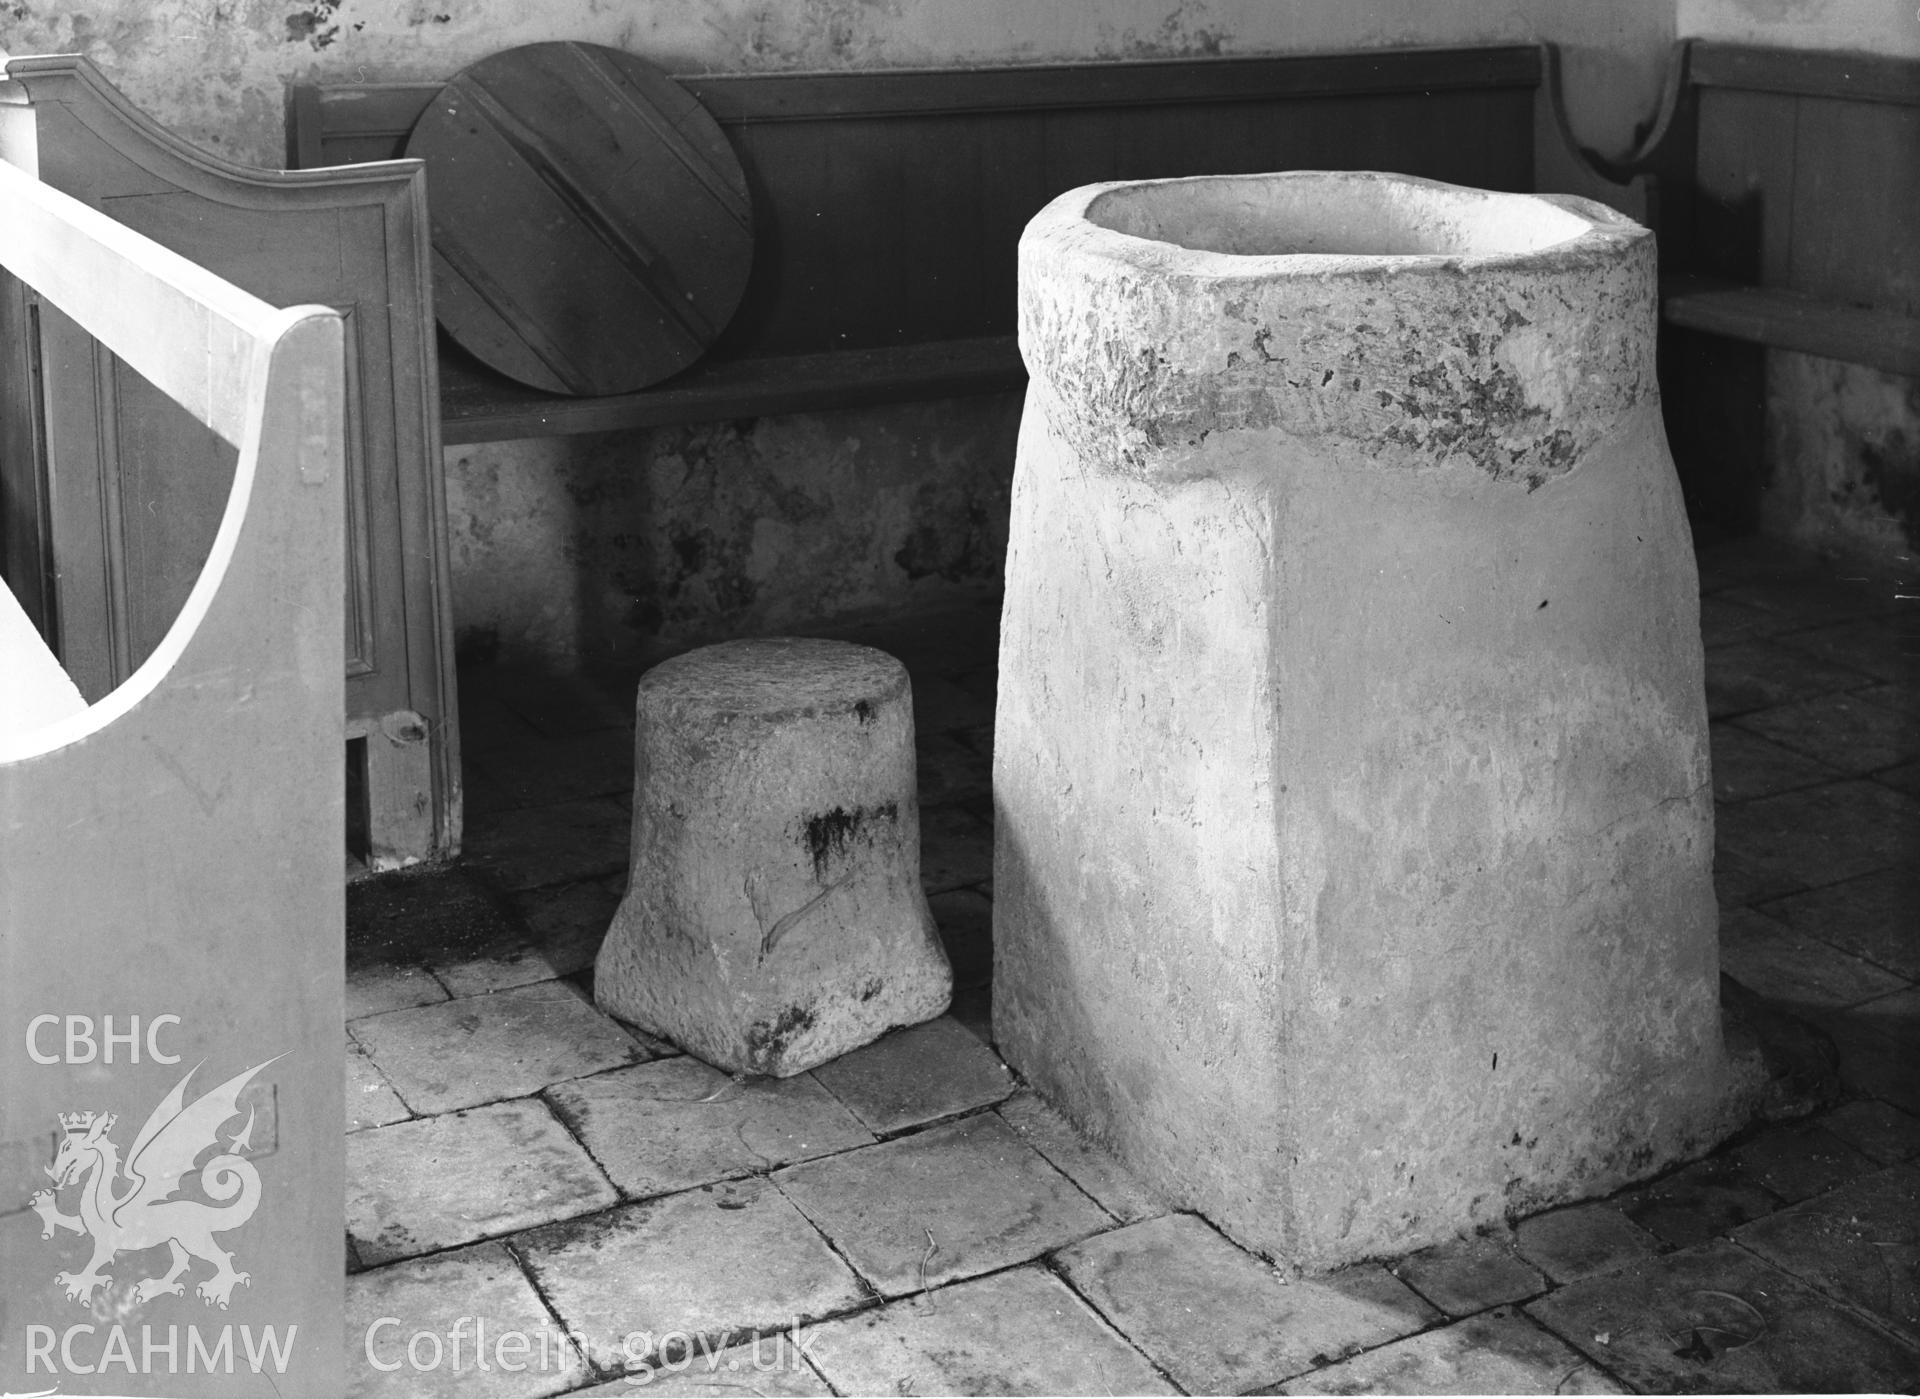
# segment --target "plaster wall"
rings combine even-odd
[[[1858,50],[1892,56],[1920,57],[1920,8],[1906,0],[1677,0],[1675,19],[1679,36],[1789,47]]]
[[[1674,18],[1671,4],[1590,5],[1579,0],[1373,0],[1110,0],[1041,4],[1017,0],[446,0],[9,0],[0,7],[0,48],[12,53],[84,52],[145,111],[205,148],[251,164],[282,163],[286,86],[303,81],[389,81],[447,77],[488,52],[561,36],[624,47],[678,72],[864,68],[1330,51],[1369,47],[1556,40],[1565,52],[1571,114],[1582,143],[1619,153],[1655,107]],[[996,397],[602,436],[448,449],[457,632],[467,653],[560,666],[616,664],[691,641],[905,610],[956,592],[998,587],[1018,401]]]

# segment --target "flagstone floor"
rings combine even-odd
[[[951,1014],[784,1082],[737,1081],[595,1010],[591,958],[623,888],[631,750],[629,703],[585,683],[482,670],[461,677],[468,802],[467,854],[456,867],[357,882],[349,888],[349,1366],[355,1395],[1135,1393],[1894,1391],[1920,1386],[1920,603],[1753,543],[1702,554],[1726,1002],[1768,1052],[1778,1119],[1656,1182],[1401,1259],[1303,1278],[1241,1250],[1195,1215],[1172,1212],[1020,1084],[993,1053],[990,1030],[992,608],[858,636],[899,654],[914,673],[927,888],[960,986]]]

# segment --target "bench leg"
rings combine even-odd
[[[367,864],[374,871],[392,870],[435,858],[440,852],[435,848],[434,737],[431,725],[417,713],[403,709],[381,717],[366,735]]]

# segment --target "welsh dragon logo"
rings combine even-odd
[[[103,1271],[118,1254],[169,1244],[172,1264],[164,1276],[142,1279],[134,1290],[140,1304],[162,1295],[184,1295],[181,1279],[196,1258],[214,1266],[215,1272],[197,1284],[196,1292],[209,1305],[227,1308],[233,1287],[251,1280],[249,1273],[234,1271],[231,1254],[215,1243],[214,1235],[238,1228],[255,1214],[262,1186],[255,1166],[241,1155],[251,1144],[254,1114],[199,1171],[200,1191],[216,1203],[174,1197],[204,1151],[221,1145],[217,1133],[238,1111],[238,1097],[252,1078],[275,1060],[269,1060],[238,1075],[187,1104],[184,1096],[195,1069],[189,1070],[145,1120],[122,1165],[117,1144],[109,1136],[117,1117],[89,1112],[59,1115],[64,1134],[48,1173],[56,1185],[33,1195],[29,1205],[43,1219],[43,1239],[62,1229],[93,1237],[93,1255],[83,1272],[58,1272],[54,1279],[72,1299],[90,1305],[96,1290],[109,1286],[113,1279]],[[57,1208],[57,1191],[79,1186],[78,1213],[66,1215]]]

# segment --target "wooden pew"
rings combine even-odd
[[[314,1398],[341,1393],[343,998],[342,772],[343,320],[331,307],[276,309],[0,160],[0,282],[31,313],[10,323],[27,341],[0,358],[0,374],[45,362],[53,317],[99,343],[171,413],[212,436],[231,454],[232,472],[205,560],[167,631],[127,679],[86,705],[7,587],[0,594],[0,879],[0,1207],[0,1393],[67,1392],[74,1383],[55,1338],[69,1340],[75,1367],[100,1360],[114,1316],[126,1317],[132,1355],[141,1356],[142,1321],[164,1341],[175,1323],[182,1366],[192,1326],[212,1348],[222,1325],[274,1328],[285,1351],[253,1383]],[[80,1287],[95,1239],[54,1230],[47,1241],[27,1209],[74,1217],[76,1189],[49,1196],[46,1168],[81,1113],[123,1151],[197,1061],[187,1102],[257,1065],[236,1112],[202,1124],[260,1180],[256,1208],[219,1237],[251,1281],[233,1286],[224,1311],[204,1304],[195,1287],[220,1276],[199,1256],[182,1280],[185,1295],[133,1299],[133,1284],[166,1269],[131,1232],[100,1286]],[[125,1392],[179,1392],[174,1379],[107,1378]],[[188,1202],[216,1187],[182,1181]],[[192,467],[160,454],[149,468]]]
[[[452,855],[458,849],[462,806],[432,306],[426,260],[424,182],[418,162],[361,166],[348,171],[286,173],[241,167],[188,145],[138,110],[84,58],[67,55],[8,59],[0,92],[0,152],[46,182],[274,304],[329,304],[346,315],[349,344],[345,667],[353,824],[375,869]],[[188,591],[225,497],[232,451],[192,422],[154,414],[152,395],[55,318],[47,337],[49,365],[58,367],[42,420],[25,399],[4,405],[18,435],[0,453],[0,488],[40,506],[16,513],[4,543],[24,608],[47,631],[84,694],[95,698],[123,681],[159,639]],[[199,468],[145,480],[135,446],[158,449],[153,433],[169,433],[168,450]],[[49,453],[69,463],[65,495],[55,500],[43,488]],[[57,549],[64,561],[57,580],[44,562]]]
[[[1784,49],[1693,40],[1676,47],[1659,115],[1637,151],[1618,163],[1585,151],[1594,172],[1618,184],[1643,178],[1661,255],[1662,377],[1669,408],[1669,430],[1695,512],[1740,532],[1754,524],[1763,447],[1760,406],[1766,396],[1764,358],[1767,349],[1803,352],[1905,375],[1920,375],[1920,113],[1920,60],[1851,53]]]

